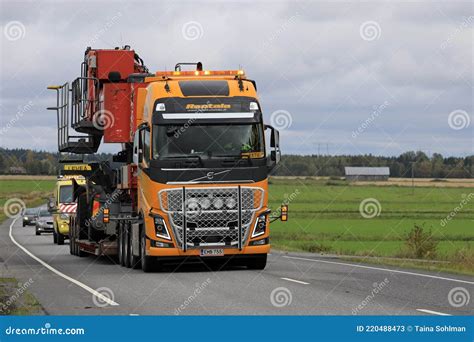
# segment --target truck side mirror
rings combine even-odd
[[[56,198],[52,197],[48,199],[47,208],[50,213],[55,212],[57,208],[56,209],[55,199]]]
[[[133,145],[133,163],[136,165],[138,165],[139,161],[139,139],[140,131],[137,131],[134,136]]]
[[[265,125],[265,129],[269,129],[271,130],[270,141],[270,146],[272,149],[270,153],[270,161],[267,166],[268,166],[269,170],[273,169],[280,161],[281,159],[281,155],[279,139],[279,131],[269,125]]]

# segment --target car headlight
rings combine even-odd
[[[235,208],[237,203],[235,199],[231,197],[228,197],[225,201],[225,203],[226,207],[230,209]]]
[[[69,219],[69,215],[64,213],[61,213],[60,215],[60,219],[64,220],[68,220]]]
[[[164,239],[171,240],[166,224],[163,218],[159,217],[160,216],[155,216],[154,219],[154,221],[156,236]]]
[[[213,206],[217,209],[221,209],[223,207],[224,203],[223,199],[218,197],[213,200]]]
[[[261,215],[257,218],[253,233],[252,234],[252,238],[255,237],[259,236],[264,234],[266,230],[266,221],[267,216],[265,215]]]

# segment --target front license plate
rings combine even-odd
[[[207,256],[224,256],[224,249],[201,249],[200,252],[200,256],[204,257]]]

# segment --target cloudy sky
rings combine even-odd
[[[317,153],[397,155],[408,150],[422,150],[428,153],[463,156],[474,153],[473,78],[474,5],[472,1],[379,1],[369,2],[347,1],[276,2],[156,1],[65,1],[49,2],[36,0],[26,2],[1,0],[0,116],[0,146],[33,148],[54,151],[56,147],[56,115],[44,108],[55,104],[54,93],[45,90],[46,86],[72,80],[79,75],[85,47],[111,48],[128,44],[138,52],[151,71],[171,69],[177,61],[202,61],[205,69],[235,69],[242,65],[249,77],[257,81],[265,119],[281,129],[283,152],[305,154]]]

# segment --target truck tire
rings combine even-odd
[[[117,260],[119,265],[122,265],[122,261],[123,257],[122,255],[122,251],[121,246],[122,248],[121,238],[122,234],[121,233],[121,224],[119,223],[117,223],[117,238],[116,236],[117,244]]]
[[[139,254],[138,256],[134,255],[133,241],[133,237],[131,223],[128,223],[129,231],[129,237],[130,255],[129,253],[130,266],[132,269],[136,269],[141,268],[141,262]],[[140,253],[140,249],[138,249],[138,254]],[[140,241],[138,241],[139,245]]]
[[[130,246],[130,231],[127,223],[125,223],[124,226],[124,256],[123,254],[124,259],[125,267],[129,268],[131,267],[130,258],[131,249]]]
[[[35,228],[35,234],[38,236],[42,234],[37,230],[39,229]]]
[[[75,251],[74,250],[75,246],[73,242],[74,242],[74,238],[73,240],[72,235],[73,237],[71,228],[70,226],[70,233],[69,250],[71,255],[74,255]]]
[[[119,247],[118,245],[119,259],[119,263],[121,266],[125,266],[124,251],[124,236],[125,236],[123,227],[124,228],[122,223],[120,223],[119,226],[119,234],[118,241]]]
[[[60,245],[64,245],[64,238],[65,238],[63,234],[59,233],[57,233],[57,244]]]
[[[141,234],[140,243],[140,261],[141,267],[143,272],[147,273],[152,272],[157,269],[156,260],[154,257],[148,256],[146,254],[146,236],[145,229],[143,226],[140,230],[140,236]]]
[[[262,270],[266,267],[267,259],[267,254],[263,254],[261,255],[257,255],[247,260],[247,267],[248,269],[257,270]]]
[[[57,244],[57,235],[55,231],[53,231],[53,243],[56,244]]]

